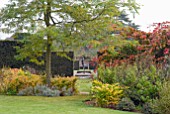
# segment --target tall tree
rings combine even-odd
[[[132,22],[132,20],[130,20],[127,13],[125,12],[123,12],[123,14],[122,12],[118,18],[123,24],[123,25],[132,27],[136,29],[137,29],[141,26],[135,24],[135,23]]]
[[[51,71],[51,51],[56,43],[55,48],[60,49],[68,48],[76,46],[80,46],[89,42],[90,41],[101,40],[99,39],[103,37],[97,37],[102,35],[102,31],[106,29],[110,22],[114,22],[115,18],[112,18],[119,15],[121,11],[118,7],[125,7],[132,11],[136,11],[139,7],[135,0],[128,0],[128,3],[121,0],[9,0],[9,4],[7,4],[1,11],[0,25],[1,24],[5,26],[1,30],[6,33],[26,31],[31,34],[27,42],[23,47],[19,50],[21,59],[28,57],[32,58],[31,61],[38,62],[36,58],[39,56],[41,56],[44,51],[46,52],[46,73],[47,77],[46,80],[48,85],[50,85]]]

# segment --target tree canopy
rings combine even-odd
[[[94,43],[104,37],[101,37],[103,33],[108,27],[109,23],[117,23],[116,17],[120,15],[123,10],[128,10],[133,12],[138,10],[139,6],[135,0],[129,0],[125,1],[119,0],[10,0],[6,7],[2,8],[0,14],[1,18],[0,19],[0,24],[4,26],[0,30],[5,33],[10,33],[21,32],[23,31],[31,34],[27,40],[27,43],[19,50],[20,54],[20,59],[25,59],[23,58],[30,57],[35,62],[37,57],[42,55],[43,52],[46,52],[46,66],[47,82],[50,86],[51,70],[51,53],[52,49],[57,48],[57,50],[62,49],[71,49],[74,47],[82,46],[90,42]]]

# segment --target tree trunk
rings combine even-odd
[[[49,87],[51,84],[51,47],[50,38],[47,38],[47,43],[46,56],[46,82]]]
[[[49,87],[51,84],[51,47],[52,43],[50,34],[48,32],[47,35],[47,42],[46,47],[47,45],[46,50],[46,82]],[[47,2],[47,6],[48,6],[45,12],[44,13],[44,17],[45,23],[47,28],[50,27],[50,23],[51,9],[51,1],[49,0]]]

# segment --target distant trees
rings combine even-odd
[[[120,13],[120,17],[119,15],[118,20],[120,20],[123,24],[125,26],[129,26],[136,29],[139,29],[140,26],[135,24],[135,23],[132,22],[132,20],[130,20],[128,16],[130,16],[126,13],[124,11],[121,15]]]

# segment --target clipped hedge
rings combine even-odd
[[[25,63],[26,65],[26,61],[24,62],[16,60],[14,56],[17,54],[16,51],[17,50],[13,47],[18,46],[22,45],[14,41],[0,41],[0,48],[1,46],[0,51],[0,68],[3,68],[4,66],[8,66],[12,68],[19,68],[23,66],[24,66]]]
[[[29,60],[28,59],[23,61],[17,60],[15,59],[15,55],[17,55],[17,50],[16,52],[15,46],[21,46],[22,44],[18,42],[14,41],[0,41],[0,68],[6,67],[15,68],[23,68],[25,66],[36,70],[36,73],[44,72],[45,70],[45,65],[37,65],[34,63],[29,62]],[[52,61],[51,63],[52,75],[68,76],[72,76],[73,74],[73,61],[68,59],[64,57],[57,56],[56,52],[54,52],[52,52]],[[72,60],[74,57],[74,53],[72,52],[67,52],[67,56],[69,56]],[[42,58],[43,60],[45,57],[45,53]],[[63,53],[61,52],[57,52],[58,53]]]

